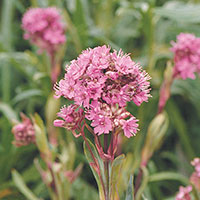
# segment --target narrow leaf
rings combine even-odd
[[[133,184],[133,175],[131,175],[130,178],[128,187],[126,193],[126,199],[124,200],[134,200],[133,193],[134,193]]]
[[[84,141],[83,147],[84,149],[84,153],[90,165],[91,171],[92,169],[93,175],[94,175],[98,185],[100,197],[100,199],[104,200],[104,196],[103,187],[101,183],[100,178],[97,172],[94,168],[93,166],[94,162],[94,161],[89,150],[88,149],[87,145],[86,145]],[[100,165],[100,170],[103,169],[103,162],[100,158],[95,147],[88,138],[87,140],[89,145],[94,156],[98,161],[99,167]],[[104,172],[102,173],[101,171],[101,174],[104,174]]]
[[[184,184],[186,185],[190,183],[189,182],[188,179],[184,176],[180,174],[173,172],[161,172],[159,173],[154,174],[150,176],[149,177],[149,182],[161,181],[166,180],[175,180],[179,181]]]
[[[15,104],[23,100],[28,99],[35,96],[42,96],[42,91],[37,89],[29,89],[31,90],[27,90],[22,92],[16,96],[15,97],[13,100],[14,105]]]
[[[0,102],[0,111],[5,115],[7,119],[11,121],[12,120],[17,120],[18,118],[16,113],[8,104]]]
[[[33,194],[31,190],[27,187],[22,178],[20,174],[15,170],[13,170],[12,173],[12,178],[16,186],[25,197],[29,200],[38,200],[40,199],[36,197],[35,194]]]

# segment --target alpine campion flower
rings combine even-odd
[[[22,122],[17,124],[12,128],[12,132],[14,135],[15,141],[12,143],[18,147],[21,146],[25,146],[30,144],[31,143],[35,143],[35,131],[33,125],[31,121],[27,116],[22,113],[21,114]]]
[[[139,107],[143,101],[147,102],[149,97],[150,87],[149,76],[138,64],[131,60],[130,56],[125,54],[125,56],[121,50],[118,53],[117,51],[111,52],[110,47],[105,46],[100,46],[93,49],[90,48],[82,52],[76,60],[71,61],[71,64],[66,66],[66,73],[64,79],[60,80],[60,82],[55,85],[56,98],[63,96],[68,99],[74,100],[74,104],[79,107],[83,107],[84,111],[82,114],[88,119],[92,121],[91,126],[94,127],[94,133],[98,135],[105,134],[109,134],[112,130],[121,129],[123,130],[126,137],[130,137],[136,134],[138,125],[134,116],[125,109],[127,102],[133,101]],[[62,122],[56,120],[53,124],[63,127]],[[64,119],[69,114],[63,115],[58,114],[58,116]]]
[[[31,43],[32,43],[39,47],[40,51],[46,50],[49,54],[51,54],[55,51],[56,51],[58,47],[64,43],[65,43],[66,39],[65,34],[65,28],[58,10],[54,7],[50,7],[46,8],[30,8],[24,15],[22,21],[22,27],[25,31],[24,38],[31,41]]]
[[[184,187],[180,186],[178,194],[176,195],[176,199],[174,200],[191,200],[190,193],[192,190],[192,186],[190,186]]]
[[[195,79],[195,72],[200,72],[200,38],[195,37],[195,35],[187,33],[180,33],[177,37],[177,42],[172,42],[172,46],[171,50],[174,54],[174,72],[173,76],[176,77],[180,77],[183,79],[189,78],[194,79]]]

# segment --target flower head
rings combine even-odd
[[[30,144],[31,143],[35,143],[35,131],[33,125],[31,121],[27,116],[22,113],[21,115],[22,121],[22,122],[17,124],[12,128],[12,132],[14,135],[15,141],[12,143],[14,144],[18,147],[21,146],[25,146]]]
[[[183,79],[189,78],[194,79],[195,79],[195,77],[194,73],[196,72],[200,72],[200,38],[195,37],[195,35],[187,33],[180,33],[177,37],[177,42],[172,42],[172,46],[171,50],[174,54],[174,64],[175,62],[174,71],[174,77],[179,77],[179,76]]]
[[[63,44],[66,40],[65,33],[65,29],[61,19],[61,17],[58,10],[54,7],[50,7],[46,8],[30,8],[24,15],[22,21],[22,27],[25,31],[24,38],[29,40],[34,44],[40,48],[40,50],[45,50],[49,53],[53,52],[57,49],[59,45]]]
[[[119,128],[124,129],[126,137],[129,137],[137,133],[137,120],[129,113],[125,109],[127,102],[133,101],[139,107],[143,101],[148,101],[150,89],[149,75],[136,63],[132,61],[129,55],[124,55],[122,51],[116,52],[118,51],[111,52],[111,48],[104,45],[91,49],[90,48],[82,52],[77,59],[72,61],[71,64],[66,66],[66,73],[64,79],[55,85],[56,97],[64,96],[66,98],[74,101],[77,106],[82,106],[86,114],[86,118],[92,121],[91,126],[94,126],[94,132],[99,135],[104,133],[107,134],[114,128]]]

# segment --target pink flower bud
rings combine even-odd
[[[22,113],[21,114],[22,122],[17,124],[12,128],[12,132],[14,135],[15,141],[12,143],[19,147],[20,146],[25,146],[30,144],[31,143],[35,143],[35,131],[32,123],[30,119]]]

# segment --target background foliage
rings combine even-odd
[[[181,32],[191,32],[200,38],[200,5],[198,1],[152,0],[141,1],[133,0],[31,0],[0,0],[0,7],[0,135],[0,199],[14,199],[19,200],[24,198],[15,185],[11,176],[11,172],[14,167],[22,176],[28,187],[38,196],[44,199],[49,199],[47,190],[41,180],[40,176],[33,163],[33,159],[38,157],[38,152],[34,145],[18,148],[12,145],[13,136],[11,132],[11,121],[19,118],[19,113],[23,112],[30,115],[38,112],[48,125],[54,119],[48,119],[49,109],[53,107],[53,112],[57,112],[59,106],[51,103],[52,95],[52,87],[49,76],[49,64],[46,54],[37,55],[37,49],[28,42],[23,39],[23,32],[21,28],[21,20],[24,13],[29,7],[42,7],[55,6],[60,8],[64,21],[67,25],[67,46],[61,53],[64,57],[62,64],[63,74],[65,64],[76,57],[84,48],[107,44],[119,51],[120,47],[124,52],[129,53],[135,61],[139,61],[151,76],[152,97],[148,103],[144,103],[139,109],[131,103],[127,107],[140,121],[140,131],[137,136],[128,140],[123,138],[122,150],[127,156],[124,174],[137,173],[137,168],[141,157],[140,152],[150,121],[156,116],[159,93],[159,89],[163,79],[163,74],[168,60],[173,58],[169,50],[171,40],[175,40],[177,35]],[[199,142],[200,138],[200,80],[198,76],[195,80],[176,80],[172,87],[172,98],[167,102],[166,110],[169,120],[169,125],[163,141],[149,163],[148,168],[150,176],[148,185],[145,189],[145,195],[148,200],[164,199],[168,200],[173,198],[180,184],[187,184],[184,178],[189,176],[192,171],[189,161],[200,154]],[[78,200],[97,199],[96,184],[86,160],[83,154],[82,143],[81,139],[76,140],[68,135],[66,139],[66,132],[62,130],[62,137],[71,144],[75,145],[76,153],[75,167],[81,162],[85,165],[82,174],[73,184],[72,191],[72,198]],[[62,104],[67,103],[63,100]]]

